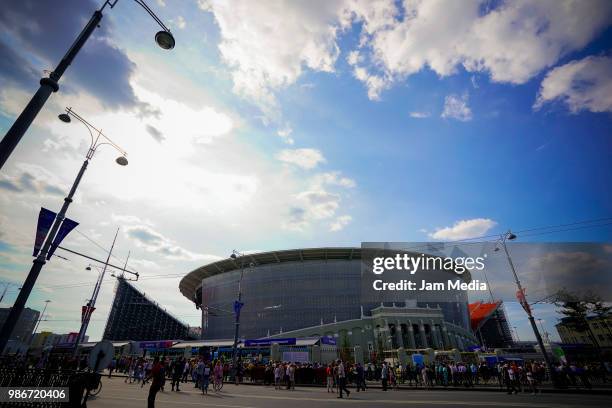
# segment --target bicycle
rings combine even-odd
[[[223,382],[222,378],[215,378],[213,384],[213,390],[216,392],[220,392],[223,387]]]
[[[91,373],[88,377],[86,386],[89,392],[90,397],[91,396],[95,396],[99,394],[102,388],[102,386],[101,375],[97,373]]]

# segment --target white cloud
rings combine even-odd
[[[546,103],[557,100],[566,104],[571,113],[576,113],[582,110],[588,110],[594,112],[612,112],[612,57],[606,56],[591,56],[580,60],[576,60],[555,68],[548,73],[542,83],[533,109],[539,109]]]
[[[296,82],[306,69],[324,72],[334,72],[339,50],[337,37],[340,30],[349,30],[353,27],[361,27],[358,48],[347,52],[347,61],[353,68],[353,75],[367,86],[369,99],[375,100],[396,82],[428,67],[441,76],[452,75],[461,67],[469,72],[488,74],[493,82],[524,83],[545,69],[554,65],[561,57],[584,47],[609,24],[612,13],[612,2],[605,0],[592,0],[587,3],[574,0],[504,1],[493,4],[484,0],[467,0],[462,2],[438,0],[405,0],[401,6],[392,0],[353,0],[305,2],[270,2],[199,0],[200,9],[213,13],[220,29],[221,39],[218,50],[231,69],[235,92],[259,103],[269,115],[278,115],[275,91]]]
[[[338,217],[337,217],[335,221],[334,222],[330,224],[330,231],[332,232],[336,232],[341,230],[346,226],[352,221],[352,217],[349,215],[343,215]]]
[[[452,94],[445,97],[444,107],[443,111],[441,115],[442,118],[450,118],[455,119],[461,121],[470,121],[472,118],[472,114],[471,110],[468,105],[468,95],[459,96],[454,94]]]
[[[392,81],[399,81],[428,67],[441,76],[453,75],[460,66],[470,72],[488,73],[492,81],[522,84],[543,70],[555,64],[561,57],[586,45],[609,24],[612,13],[612,2],[605,0],[594,0],[587,3],[573,0],[544,0],[535,2],[522,0],[500,2],[491,8],[485,1],[474,0],[459,2],[410,0],[403,3],[404,15],[400,19],[397,12],[388,9],[397,7],[388,1],[385,13],[375,13],[380,4],[371,3],[357,8],[349,2],[353,18],[364,22],[361,57],[369,50],[367,57],[371,61],[366,71],[356,76],[367,85],[369,95],[375,99],[379,97],[380,83],[373,83],[370,77],[384,78],[386,87]]]
[[[497,224],[495,221],[487,218],[477,218],[475,219],[461,220],[454,223],[453,227],[446,227],[437,229],[432,233],[429,234],[430,237],[437,240],[457,240],[474,238],[482,236]]]
[[[166,5],[166,4],[165,0],[157,0],[157,2],[158,6],[163,7],[167,6]]]
[[[414,112],[410,112],[410,117],[418,119],[421,119],[430,117],[431,115],[429,112],[415,111]]]
[[[184,18],[185,17],[179,16],[176,19],[175,23],[178,29],[185,29],[186,27],[186,22]]]
[[[277,134],[286,144],[290,144],[290,145],[294,144],[294,140],[290,137],[293,131],[293,130],[290,125],[291,124],[286,123],[284,127],[278,129]]]
[[[150,252],[154,252],[169,260],[188,260],[193,261],[195,260],[211,262],[222,258],[218,256],[207,254],[200,254],[192,252],[175,244],[174,242],[152,228],[146,225],[130,226],[124,228],[125,235],[136,243],[140,247]]]
[[[311,2],[268,2],[264,4],[245,0],[231,2],[211,0],[207,2],[200,2],[200,6],[203,10],[212,12],[219,26],[221,38],[219,49],[222,57],[231,68],[235,92],[256,102],[270,115],[275,115],[274,109],[277,105],[274,91],[294,83],[306,68],[316,71],[333,72],[335,62],[339,54],[339,49],[336,43],[336,23],[339,4],[334,2],[320,1],[315,4]]]
[[[331,185],[338,186],[346,188],[353,188],[356,186],[356,182],[352,179],[342,176],[339,171],[330,172],[322,173],[315,175],[313,182],[314,185],[320,186],[327,185]]]
[[[304,169],[311,169],[315,167],[320,163],[325,162],[325,159],[320,151],[312,148],[302,148],[298,149],[283,149],[276,155],[277,159],[283,162],[295,165]]]

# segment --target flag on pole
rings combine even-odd
[[[79,223],[68,218],[65,218],[62,223],[59,230],[54,239],[50,249],[47,255],[46,259],[49,260],[55,251],[62,241]]]
[[[234,303],[234,311],[237,317],[238,316],[240,315],[241,308],[243,307],[244,303],[237,300]]]
[[[37,229],[34,247],[33,256],[36,257],[40,251],[42,247],[46,237],[56,217],[56,213],[45,208],[41,207],[38,218]]]
[[[82,311],[81,322],[83,323],[85,319],[86,316],[91,316],[91,314],[95,311],[95,307],[93,307],[85,305],[86,306],[82,306]]]

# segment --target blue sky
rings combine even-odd
[[[0,280],[19,283],[28,267],[39,206],[58,210],[64,192],[72,181],[88,145],[83,129],[58,123],[55,116],[67,105],[101,128],[129,153],[130,165],[124,169],[113,165],[113,151],[101,150],[92,163],[68,215],[82,223],[65,245],[103,258],[104,252],[86,237],[108,248],[115,229],[121,227],[116,262],[132,251],[132,267],[146,276],[172,275],[165,278],[142,279],[140,287],[189,323],[198,324],[197,312],[176,290],[180,275],[238,249],[250,251],[331,245],[359,245],[361,241],[399,241],[450,240],[607,217],[612,213],[611,113],[612,109],[612,5],[606,1],[529,2],[516,1],[437,3],[350,0],[330,2],[233,2],[231,8],[218,1],[148,1],[176,36],[177,47],[168,52],[154,45],[155,24],[135,3],[121,0],[113,10],[106,10],[102,26],[61,80],[62,90],[53,96],[0,175]],[[4,133],[34,90],[44,69],[52,69],[98,3],[72,0],[59,9],[33,8],[29,1],[10,1],[0,17],[1,53],[0,128]],[[79,306],[88,296],[96,276],[85,272],[85,261],[73,258],[69,261],[54,260],[48,264],[28,305],[37,308],[49,297],[51,318],[41,328],[72,332],[78,324]],[[527,238],[539,241],[610,241],[612,230],[609,225]],[[99,319],[91,327],[92,338],[100,337],[113,293],[110,278],[99,298]],[[521,338],[529,338],[529,329],[519,317],[517,324]],[[13,286],[4,302],[9,305],[17,294]],[[83,284],[76,287],[57,287],[68,282]]]

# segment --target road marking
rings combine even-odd
[[[188,401],[172,400],[164,398],[156,398],[156,403],[173,404],[188,405],[201,405],[204,403],[201,401]],[[117,397],[108,397],[104,396],[97,399],[88,401],[88,403],[93,403],[97,401],[110,400],[116,400],[120,401],[122,400],[141,401],[146,402],[148,398],[139,398],[125,397],[121,398]],[[206,406],[214,407],[235,408],[257,408],[257,407],[246,405],[241,405],[219,404],[206,402]]]
[[[534,406],[534,402],[522,402],[476,401],[438,400],[433,399],[419,400],[410,399],[402,400],[361,399],[348,398],[342,399],[336,398],[332,399],[290,396],[265,396],[257,395],[220,393],[222,394],[211,394],[210,396],[223,397],[224,394],[230,397],[242,397],[258,399],[275,400],[289,400],[296,401],[321,402],[384,404],[401,404],[430,405],[434,404],[454,406],[487,406],[522,407],[530,408]],[[169,394],[158,394],[161,398],[157,398],[156,401],[173,404],[201,405],[205,401],[207,406],[230,408],[255,408],[257,407],[246,405],[236,405],[211,403],[205,395],[206,400],[194,401],[176,400],[166,398]],[[146,401],[146,398],[118,397],[107,397],[101,395],[98,399]],[[547,408],[559,408],[563,407],[572,408],[569,405],[549,404],[536,403],[538,407]],[[203,395],[199,392],[193,391],[181,391],[180,395],[192,394],[195,395]]]

